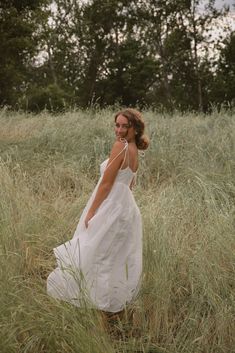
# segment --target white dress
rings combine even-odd
[[[111,190],[107,197],[102,203],[93,217],[89,222],[88,228],[85,227],[84,220],[94,198],[108,161],[104,160],[100,167],[101,176],[84,210],[72,239],[53,249],[56,257],[58,266],[49,276],[47,280],[47,291],[50,296],[69,302],[79,307],[86,305],[108,312],[119,312],[136,297],[139,289],[142,266],[142,228],[141,215],[129,186],[135,174],[129,167],[119,170]],[[127,141],[124,146],[125,154],[129,160],[128,145]]]

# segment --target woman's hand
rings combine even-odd
[[[85,219],[85,227],[88,228],[88,223],[93,217],[95,213],[91,211],[88,211],[88,212]]]

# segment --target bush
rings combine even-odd
[[[59,112],[64,110],[68,106],[71,99],[70,94],[66,92],[56,84],[51,84],[45,87],[34,87],[30,90],[29,94],[25,97],[21,104],[22,108],[28,111],[33,112],[39,112],[45,109],[51,112]]]

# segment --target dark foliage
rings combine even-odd
[[[198,15],[197,7],[202,1],[178,0],[171,1],[151,0],[142,1],[112,0],[93,0],[85,3],[69,0],[58,0],[54,1],[46,0],[7,0],[0,2],[0,104],[15,108],[19,107],[36,112],[45,108],[54,111],[59,111],[71,106],[87,107],[95,104],[103,107],[117,103],[127,106],[152,107],[168,109],[208,111],[212,105],[220,106],[225,104],[229,107],[234,104],[235,85],[234,60],[234,33],[230,32],[223,44],[208,36],[208,30],[212,21],[227,14],[225,10],[219,12],[215,9],[213,0],[209,0],[205,12]],[[212,59],[209,53],[209,45],[217,48],[219,55]],[[199,47],[204,47],[206,53],[202,56]]]

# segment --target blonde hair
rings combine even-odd
[[[133,108],[127,108],[120,111],[115,114],[115,122],[116,122],[118,115],[122,115],[127,118],[130,128],[132,125],[136,133],[135,138],[136,145],[139,150],[145,150],[148,148],[149,144],[149,138],[144,133],[145,128],[145,124],[141,113],[137,110]]]

